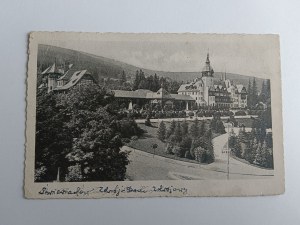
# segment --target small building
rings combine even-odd
[[[135,90],[135,91],[113,90],[115,98],[116,98],[118,102],[127,104],[129,109],[132,104],[137,104],[141,106],[147,104],[154,106],[159,104],[162,108],[166,105],[170,105],[171,107],[176,106],[180,108],[185,108],[186,110],[190,110],[193,105],[194,105],[195,101],[192,97],[183,95],[173,94],[168,93],[164,88],[160,88],[157,92],[153,92],[149,90],[141,89]]]
[[[91,74],[86,70],[80,70],[75,67],[71,64],[66,72],[65,73],[63,69],[59,69],[56,64],[55,62],[53,65],[49,67],[41,73],[42,77],[42,84],[39,85],[38,89],[46,88],[48,93],[52,91],[61,92],[65,92],[72,87],[79,85],[94,83],[96,84],[96,82]]]

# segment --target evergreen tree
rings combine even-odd
[[[155,72],[154,78],[153,91],[155,91],[155,92],[159,90],[160,86],[159,78]]]
[[[273,149],[269,148],[267,148],[266,153],[266,167],[269,168],[274,168],[273,159]]]
[[[259,102],[260,101],[265,103],[266,102],[267,94],[266,86],[265,81],[263,81],[261,91],[259,98]]]
[[[127,80],[126,75],[124,70],[123,69],[120,80],[120,84],[123,85]]]
[[[185,155],[185,153],[189,151],[191,147],[192,141],[190,137],[189,136],[185,136],[180,143],[179,146],[181,149],[181,157]]]
[[[261,144],[259,142],[256,149],[255,161],[254,159],[254,164],[262,166],[264,166],[265,156],[263,152],[263,149]]]
[[[181,126],[179,122],[177,122],[174,132],[174,136],[175,136],[177,142],[181,142],[182,138]]]
[[[239,140],[237,140],[237,142],[235,144],[234,148],[234,152],[235,156],[239,157],[240,159],[242,155],[242,149],[241,144]]]
[[[270,79],[267,79],[266,82],[266,96],[267,98],[271,98],[271,92]]]
[[[135,79],[133,83],[133,90],[137,90],[140,82],[140,80],[141,82],[140,77],[138,69],[136,72]]]
[[[242,156],[244,159],[251,163],[253,163],[255,159],[256,154],[257,144],[256,139],[252,139],[248,144],[244,152],[244,156]]]
[[[253,104],[251,103],[253,102],[252,99],[252,93],[253,93],[252,89],[251,80],[249,79],[248,87],[248,91],[247,94],[248,92],[247,104],[249,108],[252,108]]]
[[[166,132],[166,127],[164,122],[162,120],[159,125],[158,131],[157,135],[159,140],[163,141],[165,140]]]
[[[172,135],[173,135],[175,130],[176,124],[177,123],[173,120],[172,120],[170,125],[168,129],[166,134],[166,138],[168,138]]]
[[[204,135],[206,131],[205,128],[205,122],[203,121],[202,120],[199,131],[199,135],[200,137]]]
[[[189,134],[188,133],[189,128],[188,124],[186,120],[184,120],[181,125],[182,129],[182,133],[184,136]]]
[[[258,92],[257,87],[256,80],[257,79],[253,78],[252,91],[252,106],[255,107],[258,102]]]
[[[199,122],[197,118],[196,118],[190,128],[190,134],[194,140],[195,139],[198,138],[200,133],[199,130]]]

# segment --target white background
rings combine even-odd
[[[107,1],[70,1],[54,0],[42,1],[38,0],[22,1],[0,1],[0,140],[0,225],[21,224],[32,225],[75,224],[131,224],[231,224],[300,224],[300,189],[299,185],[300,163],[299,133],[300,63],[300,1],[295,1],[238,0],[210,1],[165,1],[161,0]],[[286,193],[280,196],[237,198],[180,198],[123,199],[73,200],[24,200],[23,195],[23,188],[25,111],[27,47],[27,34],[31,31],[79,31],[102,32],[195,32],[218,33],[279,33],[281,37],[281,44],[284,132],[286,180]]]

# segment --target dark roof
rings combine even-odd
[[[141,89],[134,91],[115,90],[112,91],[116,94],[114,96],[118,98],[127,98],[146,99],[168,99],[175,100],[190,101],[194,101],[194,99],[190,96],[186,95],[170,94],[166,94],[166,93],[162,95],[161,94],[157,94],[157,92],[153,92],[149,90]],[[161,90],[157,91],[160,92],[161,92]]]
[[[61,73],[56,64],[55,62],[52,66],[50,66],[45,70],[41,73],[42,75],[46,74],[50,74],[59,73],[60,74]]]
[[[55,90],[66,90],[74,86],[81,80],[83,76],[88,75],[86,76],[91,76],[91,74],[86,70],[78,70],[80,71],[75,71],[70,78],[68,82],[68,83],[63,86],[59,87],[56,87]]]
[[[170,94],[173,99],[178,100],[190,101],[194,101],[194,100],[191,96],[187,95],[172,94]]]
[[[116,94],[113,96],[121,98],[146,98],[148,92],[149,93],[153,93],[150,91],[146,92],[145,90],[141,91],[138,90],[134,91],[117,90],[114,90],[112,91]]]
[[[72,66],[68,71],[67,70],[65,74],[64,72],[64,75],[57,80],[70,80],[73,75],[76,71],[80,71],[80,69],[78,67],[74,66]]]

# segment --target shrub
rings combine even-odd
[[[201,147],[198,147],[194,149],[195,160],[201,163],[204,162],[205,157],[206,153],[205,149]]]
[[[197,116],[199,117],[203,117],[204,115],[203,111],[199,111],[201,112],[197,112]]]
[[[172,150],[174,146],[173,145],[172,143],[168,143],[166,147],[165,148],[165,153],[169,154],[173,154]]]
[[[185,118],[186,116],[186,112],[185,111],[181,111],[178,113],[178,117],[181,118]]]
[[[173,116],[173,112],[171,111],[167,111],[165,114],[167,115],[164,117],[168,118],[172,118]]]
[[[235,116],[246,116],[247,115],[245,111],[240,110],[240,111],[235,112]]]
[[[121,139],[122,143],[124,143],[125,144],[130,142],[130,139],[128,138],[123,138]]]
[[[122,138],[129,138],[134,135],[136,135],[138,136],[142,134],[143,132],[143,131],[136,123],[133,119],[123,119],[118,122],[118,124],[117,131],[121,133]]]
[[[65,180],[69,182],[82,181],[83,177],[81,170],[81,166],[78,164],[77,164],[73,166],[69,166],[68,169],[68,173],[66,175]]]
[[[193,117],[194,116],[194,112],[190,112],[188,113],[189,117]]]
[[[190,151],[186,151],[185,154],[185,156],[184,157],[188,159],[193,159],[192,155],[191,155]]]
[[[185,152],[184,153],[183,149],[178,146],[174,146],[172,150],[173,154],[174,154],[179,157],[183,157]]]
[[[166,136],[166,127],[164,122],[162,120],[159,125],[158,132],[157,131],[157,136],[159,140],[164,141]]]
[[[150,118],[148,116],[145,121],[145,126],[152,126],[151,121],[150,123]]]

